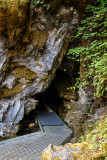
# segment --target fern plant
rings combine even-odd
[[[100,98],[101,96],[105,96],[106,98],[107,84],[107,1],[103,0],[98,0],[98,4],[100,5],[94,6],[88,5],[85,11],[91,13],[91,16],[87,17],[83,20],[81,22],[81,27],[79,27],[76,35],[75,38],[80,39],[84,42],[84,46],[82,46],[75,48],[70,49],[67,54],[69,57],[69,55],[73,55],[77,61],[80,60],[80,62],[86,69],[82,75],[80,75],[80,77],[77,81],[76,86],[75,84],[74,88],[78,87],[79,88],[82,86],[88,85],[88,83],[87,79],[91,78],[91,80],[93,76],[93,80],[92,84],[94,87],[94,92],[96,97]],[[83,81],[80,81],[81,77]]]

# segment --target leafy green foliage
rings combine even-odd
[[[78,30],[76,35],[75,38],[81,38],[82,42],[84,42],[82,46],[75,48],[70,49],[67,54],[69,57],[69,55],[73,55],[73,59],[74,59],[81,62],[83,67],[85,68],[83,75],[81,75],[81,78],[83,81],[82,80],[79,84],[80,78],[78,79],[75,87],[79,87],[78,88],[82,86],[88,85],[88,83],[87,79],[92,78],[90,79],[94,78],[93,79],[92,85],[94,86],[95,96],[99,98],[102,96],[104,96],[104,94],[107,90],[107,40],[106,42],[107,34],[107,1],[102,0],[98,0],[99,5],[98,6],[94,6],[88,5],[86,9],[87,12],[91,13],[91,15],[90,17],[86,17],[85,19],[81,21],[81,26]]]
[[[86,108],[87,113],[88,112],[90,111],[90,107],[88,105]]]
[[[45,2],[41,0],[31,0],[31,2],[33,5],[33,7],[37,6],[39,3],[41,5],[48,10],[50,8],[50,4],[43,3]]]

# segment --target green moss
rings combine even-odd
[[[43,76],[42,79],[43,80],[45,81],[47,79],[48,75],[49,74],[47,74]]]
[[[9,66],[12,71],[15,67],[19,66],[19,63],[17,62],[12,62]]]
[[[9,64],[9,59],[12,57],[14,57],[18,55],[19,54],[21,53],[16,50],[11,50],[7,52],[7,55],[5,63],[3,65],[3,71],[6,71],[10,66],[11,69],[15,67],[16,66],[18,66],[18,63],[14,62],[14,63]]]
[[[23,66],[22,67],[18,67],[14,69],[15,70],[11,72],[15,75],[16,78],[23,78],[23,77],[27,79],[27,80],[31,80],[36,78],[36,73],[35,73],[31,71],[27,68]]]
[[[46,42],[47,38],[47,32],[43,31],[45,32],[35,31],[33,33],[32,31],[31,38],[31,39],[34,45],[39,47],[42,48],[43,48]]]
[[[26,18],[26,11],[28,7],[29,0],[0,0],[0,34],[4,34],[5,31],[5,35],[7,35],[9,39],[10,42],[13,42],[14,38],[14,37],[19,36],[23,29],[24,24],[25,26]]]
[[[38,61],[40,58],[40,56],[38,55],[36,56],[35,57],[35,61]]]
[[[9,58],[17,56],[19,53],[17,50],[11,50],[9,51],[8,51],[7,55],[7,59],[9,59]]]
[[[105,160],[107,157],[107,146],[106,139],[104,139],[104,135],[106,134],[107,130],[107,118],[105,118],[103,119],[97,123],[95,128],[91,133],[91,137],[90,135],[87,140],[87,136],[84,140],[86,141],[84,143],[83,139],[81,143],[77,143],[73,144],[72,143],[68,143],[63,146],[56,146],[52,145],[52,147],[49,146],[44,152],[42,156],[42,160],[49,160],[52,158],[50,157],[55,157],[52,159],[56,160],[60,160],[62,159],[60,158],[65,156],[63,155],[67,155],[66,151],[68,151],[68,148],[71,149],[71,154],[75,160]],[[88,135],[90,134],[89,132]],[[54,152],[54,156],[53,155]],[[94,139],[96,140],[93,140]],[[65,154],[64,153],[65,151]],[[58,156],[59,155],[61,156]]]
[[[24,4],[30,3],[29,2],[29,0],[0,0],[0,8],[9,8],[10,10],[10,7],[12,11],[13,10],[18,11],[19,7],[20,6]]]
[[[105,118],[104,118],[96,123],[95,126],[95,128],[93,130],[89,131],[88,130],[85,134],[85,136],[81,136],[80,138],[80,142],[84,142],[85,141],[91,144],[92,144],[92,145],[96,151],[97,150],[98,150],[102,152],[102,157],[106,155],[107,153],[107,141],[106,143],[107,139],[107,117]]]
[[[0,94],[0,97],[6,97],[11,95],[16,94],[22,91],[22,88],[23,84],[19,83],[11,89],[3,88]]]

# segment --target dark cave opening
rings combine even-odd
[[[19,128],[19,132],[18,130],[17,136],[19,136],[28,134],[39,131],[40,129],[39,130],[39,125],[35,123],[36,116],[36,112],[48,112],[48,111],[45,105],[48,105],[50,109],[51,108],[58,116],[59,114],[59,106],[63,104],[63,99],[61,98],[60,97],[58,92],[57,89],[56,89],[54,84],[56,80],[57,76],[56,77],[52,82],[48,89],[41,93],[37,95],[35,99],[38,99],[39,101],[39,103],[35,110],[32,110],[29,114],[24,116],[24,117],[19,123],[20,127]],[[59,72],[61,71],[57,71],[57,74],[60,75]]]
[[[25,134],[27,134],[36,132],[40,130],[39,127],[38,123],[34,123],[36,122],[35,115],[35,110],[32,110],[29,114],[24,116],[24,118],[19,122],[20,128],[19,126],[19,131],[17,132],[17,136],[27,135]]]
[[[37,107],[36,105],[36,109],[31,111],[28,115],[25,115],[23,119],[19,122],[20,127],[19,128],[19,132],[18,130],[17,136],[25,135],[28,134],[39,131],[40,129],[39,130],[39,125],[35,123],[36,116],[36,112],[48,112],[48,111],[46,107],[47,104],[49,107],[50,108],[58,115],[59,115],[59,106],[63,104],[63,100],[64,99],[60,98],[58,91],[55,87],[55,83],[58,79],[59,82],[62,78],[62,75],[64,80],[65,78],[65,77],[62,72],[58,70],[56,74],[56,77],[55,78],[50,85],[48,89],[43,92],[37,95],[36,95],[35,99],[39,100],[39,103]]]
[[[37,95],[36,95],[35,99],[37,99],[39,100],[39,104],[36,109],[37,111],[44,110],[45,110],[44,107],[45,109],[44,103],[46,103],[56,114],[60,115],[60,110],[62,110],[64,109],[63,106],[64,95],[65,91],[67,94],[67,88],[69,88],[74,85],[75,85],[76,80],[79,76],[78,71],[79,73],[79,62],[76,61],[71,59],[71,58],[69,59],[67,55],[64,58],[62,63],[59,69],[57,69],[55,78],[53,80],[48,88],[43,92]],[[62,109],[61,108],[62,106]]]
[[[79,66],[76,62],[72,62],[72,60],[70,60],[65,56],[63,60],[62,64],[60,67],[56,72],[56,76],[55,77],[48,88],[43,92],[32,97],[34,98],[40,101],[39,102],[38,106],[36,106],[36,109],[31,111],[28,115],[25,115],[23,119],[19,122],[19,130],[16,136],[20,136],[36,132],[40,131],[40,128],[38,124],[36,122],[35,124],[36,118],[35,113],[39,111],[40,112],[47,112],[45,105],[46,104],[58,115],[62,118],[60,113],[63,112],[64,112],[65,107],[64,109],[63,101],[64,99],[63,94],[69,86],[73,85],[75,82],[75,78],[78,76],[77,71],[79,67]],[[66,72],[65,70],[66,67]]]
[[[39,100],[39,104],[36,109],[38,112],[38,110],[41,111],[39,110],[43,111],[44,110],[45,112],[45,108],[44,104],[46,104],[55,112],[59,115],[59,106],[63,103],[63,99],[61,98],[60,97],[58,92],[54,86],[54,79],[53,81],[47,90],[43,92],[40,94],[36,95],[37,99]]]

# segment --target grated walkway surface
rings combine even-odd
[[[71,136],[72,134],[72,132],[65,124],[61,126],[42,126],[43,131],[38,132],[34,133],[19,137],[8,140],[2,141],[0,143],[0,160],[41,160],[41,156],[44,149],[50,144],[60,145],[65,143]]]

